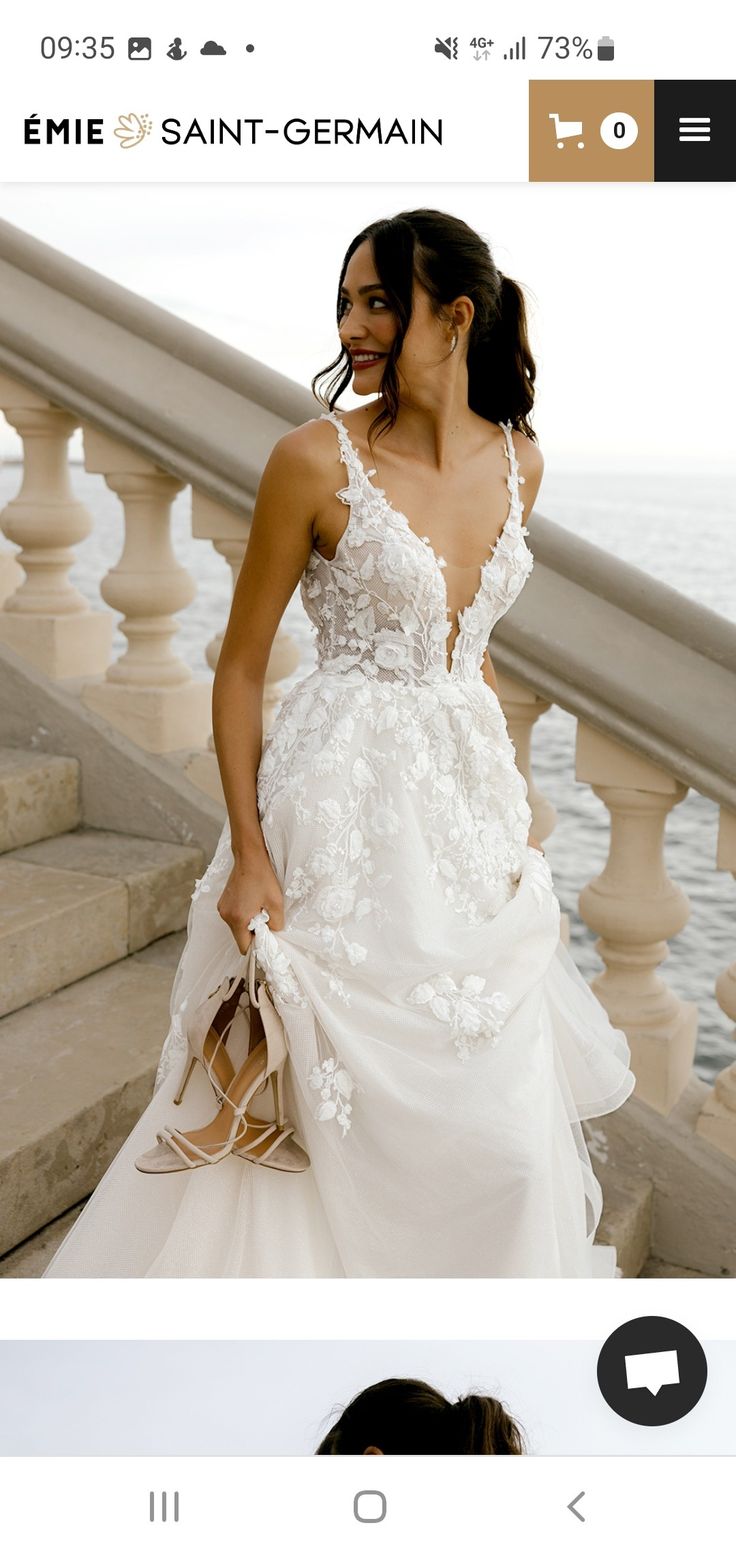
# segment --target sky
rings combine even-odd
[[[245,185],[0,185],[1,217],[303,384],[336,355],[335,296],[342,258],[353,236],[376,217],[424,205],[450,211],[470,223],[489,241],[499,269],[524,283],[531,303],[532,342],[539,369],[535,426],[544,452],[578,464],[680,465],[704,460],[727,468],[732,452],[733,364],[736,329],[726,185],[633,184]],[[7,433],[1,445],[6,454],[16,445]],[[357,402],[349,392],[341,401],[345,409]]]

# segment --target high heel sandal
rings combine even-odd
[[[259,1013],[264,1035],[264,1041],[268,1054],[268,1070],[273,1096],[275,1123],[265,1123],[246,1109],[245,1120],[250,1129],[261,1129],[255,1137],[240,1142],[232,1151],[240,1157],[254,1163],[289,1172],[297,1173],[306,1170],[310,1163],[309,1156],[294,1138],[294,1127],[284,1118],[283,1103],[283,1076],[287,1055],[282,1024],[272,1002],[265,979],[256,980],[256,964],[255,943],[252,944],[249,970],[249,996],[251,1008]]]
[[[283,1071],[287,1055],[282,1026],[263,981],[256,987],[255,946],[252,941],[249,952],[249,995],[251,1008],[256,1008],[261,1015],[265,1036],[248,1055],[225,1088],[218,1083],[213,1055],[206,1056],[207,1039],[213,1027],[209,1025],[201,1038],[194,1036],[195,1045],[201,1047],[203,1062],[218,1099],[218,1113],[208,1125],[191,1136],[168,1126],[157,1133],[158,1145],[135,1160],[136,1168],[145,1173],[166,1173],[218,1162],[234,1152],[253,1163],[292,1172],[304,1171],[309,1165],[309,1157],[293,1139],[294,1128],[284,1119],[282,1100]],[[270,1077],[276,1114],[273,1122],[252,1115],[248,1109],[255,1096],[263,1091]],[[191,1068],[191,1063],[178,1095],[183,1093]]]
[[[201,1040],[197,1031],[188,1039],[190,1058],[173,1101],[175,1105],[181,1104],[191,1076],[198,1062],[202,1064],[211,1083],[213,1072],[216,1081],[212,1086],[220,1105],[220,1095],[229,1087],[235,1074],[235,1069],[225,1048],[239,1009],[243,1009],[242,996],[243,978],[236,980],[235,988],[223,999],[222,995],[225,983],[213,992],[197,1010],[197,1027],[205,1032]],[[209,1007],[215,1004],[215,1015],[209,1019]],[[235,1000],[235,1007],[231,1010],[231,1005]]]

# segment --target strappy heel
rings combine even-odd
[[[238,1010],[243,1008],[241,988],[244,984],[242,978],[236,980],[235,990],[223,997],[226,983],[222,983],[197,1010],[197,1029],[206,1029],[200,1043],[196,1034],[188,1038],[190,1056],[172,1104],[181,1104],[192,1074],[199,1061],[211,1082],[212,1072],[216,1081],[213,1086],[219,1105],[221,1093],[227,1089],[232,1081],[235,1071],[225,1046],[238,1014]],[[224,1028],[219,1028],[223,1010],[227,1013]],[[234,1010],[229,1014],[229,1006],[238,995]],[[209,1020],[209,1009],[214,1003],[215,1009],[213,1017]]]
[[[246,1110],[245,1119],[254,1136],[248,1136],[232,1150],[235,1154],[254,1163],[289,1172],[297,1173],[306,1170],[310,1163],[308,1153],[295,1141],[293,1125],[284,1117],[283,1098],[283,1078],[287,1053],[281,1021],[272,1003],[265,979],[256,980],[256,954],[253,946],[249,971],[249,994],[251,1006],[257,1010],[260,1016],[268,1052],[268,1067],[273,1099],[275,1122],[266,1123]]]
[[[233,1153],[254,1163],[292,1172],[308,1169],[309,1158],[293,1138],[294,1129],[283,1116],[283,1074],[287,1053],[282,1027],[263,982],[256,986],[255,946],[252,942],[249,952],[249,994],[251,1006],[259,1010],[266,1035],[249,1054],[224,1089],[218,1084],[213,1057],[206,1054],[208,1027],[201,1038],[194,1035],[196,1055],[201,1047],[203,1063],[218,1098],[218,1113],[208,1125],[190,1136],[175,1128],[165,1127],[157,1134],[158,1145],[135,1160],[136,1168],[145,1173],[166,1173],[216,1163]],[[264,1088],[270,1077],[274,1097],[275,1121],[264,1120],[249,1112],[249,1105]]]

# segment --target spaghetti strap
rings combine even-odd
[[[361,493],[364,473],[361,463],[348,435],[347,430],[338,413],[334,411],[323,412],[320,419],[329,421],[337,430],[340,460],[348,471],[348,485],[335,492],[337,498],[352,510]]]
[[[370,475],[378,474],[376,469],[365,469],[359,452],[352,442],[340,410],[326,410],[320,417],[320,421],[330,421],[337,431],[338,441],[340,441],[340,456],[348,469],[353,481],[358,486]]]
[[[511,501],[511,515],[521,522],[521,516],[524,511],[524,505],[520,500],[519,486],[525,483],[524,477],[519,474],[519,464],[512,436],[512,421],[498,423],[504,433],[505,439],[505,445],[504,452],[509,461],[509,471],[506,482]]]

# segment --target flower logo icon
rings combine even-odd
[[[142,143],[151,132],[152,125],[149,116],[145,114],[128,113],[119,115],[117,126],[113,132],[124,150]]]

